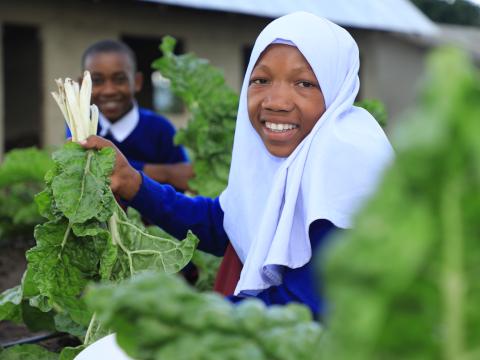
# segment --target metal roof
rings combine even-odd
[[[302,10],[314,13],[344,26],[397,32],[422,35],[435,35],[438,31],[436,25],[430,20],[408,0],[142,0],[149,2],[207,10],[213,10],[252,15],[270,18],[275,18],[296,11]]]

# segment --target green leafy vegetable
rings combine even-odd
[[[365,109],[376,119],[380,126],[385,127],[387,124],[388,116],[386,108],[384,104],[380,100],[376,99],[365,99],[355,103],[355,106],[361,107]]]
[[[27,148],[25,149],[16,149],[7,153],[3,162],[0,167],[0,243],[4,243],[9,239],[13,239],[17,236],[28,239],[32,234],[34,225],[42,221],[33,199],[35,194],[43,188],[43,178],[46,172],[54,165],[50,157],[50,152],[33,148]]]
[[[160,47],[164,56],[153,63],[153,67],[159,70],[164,77],[171,79],[172,90],[186,105],[191,115],[187,129],[180,129],[176,136],[176,143],[186,145],[191,155],[195,173],[195,178],[190,181],[191,188],[202,195],[210,197],[217,197],[226,186],[228,178],[236,116],[238,105],[238,94],[227,86],[222,73],[216,68],[210,65],[207,60],[198,58],[193,54],[188,54],[177,56],[173,54],[176,40],[166,35]]]
[[[321,334],[321,327],[312,321],[310,311],[301,305],[274,306],[268,308],[260,301],[255,299],[247,300],[237,305],[232,304],[216,293],[198,293],[179,278],[162,274],[141,274],[121,284],[100,286],[93,289],[87,294],[87,303],[97,313],[102,324],[116,332],[118,344],[133,358],[149,360],[150,359],[233,359],[311,359],[311,355],[319,341]]]
[[[45,223],[37,226],[35,230],[37,245],[27,252],[28,268],[22,286],[2,294],[0,304],[0,319],[18,319],[20,312],[16,307],[20,306],[19,298],[30,305],[47,312],[53,310],[55,314],[54,321],[59,330],[67,331],[78,336],[82,332],[85,336],[85,343],[89,343],[104,333],[85,305],[82,297],[85,286],[90,281],[110,280],[117,281],[131,276],[141,271],[153,269],[170,273],[178,271],[190,261],[198,241],[190,232],[186,239],[180,242],[169,238],[161,238],[149,234],[142,225],[131,222],[115,200],[109,188],[109,176],[112,170],[114,161],[114,153],[112,149],[104,149],[100,151],[86,151],[76,143],[67,143],[63,148],[53,154],[55,166],[46,176],[47,188],[36,197],[42,214],[49,220]]]
[[[28,345],[19,345],[8,348],[4,350],[0,350],[0,360],[59,360],[59,355],[55,353],[50,352],[40,346],[27,344]]]
[[[113,168],[114,154],[112,149],[104,149],[98,152],[86,151],[75,143],[68,143],[62,150],[55,153],[53,158],[57,167],[48,175],[47,186],[40,198],[44,213],[50,221],[37,227],[35,234],[38,246],[28,251],[27,257],[34,281],[41,295],[46,296],[53,307],[58,311],[65,310],[77,324],[88,325],[91,315],[85,308],[81,299],[81,295],[85,286],[88,281],[123,279],[143,270],[152,269],[170,272],[177,272],[189,262],[198,240],[190,233],[186,240],[181,242],[170,239],[162,239],[149,234],[138,224],[132,224],[115,200],[109,188],[108,178]]]
[[[326,281],[329,299],[333,306],[332,316],[328,325],[329,334],[322,346],[322,352],[329,359],[476,359],[480,353],[480,313],[477,308],[480,298],[480,288],[478,284],[480,249],[478,238],[480,227],[478,216],[480,210],[480,76],[465,56],[451,49],[445,49],[435,54],[430,60],[426,87],[420,104],[394,135],[397,157],[393,166],[387,173],[380,189],[360,215],[355,228],[339,240],[327,256]]]

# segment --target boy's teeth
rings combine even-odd
[[[280,124],[268,122],[265,122],[265,126],[269,129],[275,131],[283,131],[290,130],[296,128],[296,125],[292,124]]]

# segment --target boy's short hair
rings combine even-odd
[[[137,63],[135,54],[129,46],[123,42],[116,40],[107,39],[94,43],[87,48],[84,52],[81,59],[81,63],[82,69],[85,69],[85,64],[88,57],[96,54],[103,53],[114,53],[125,54],[131,63],[133,72],[135,73],[137,69]]]

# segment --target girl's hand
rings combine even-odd
[[[116,154],[116,159],[114,168],[111,177],[111,182],[110,186],[113,193],[128,201],[132,199],[140,189],[141,183],[142,181],[140,173],[131,166],[124,155],[120,151],[112,142],[101,137],[93,135],[89,137],[84,141],[79,144],[86,149],[94,149],[98,150],[106,147],[110,147],[114,149]]]

